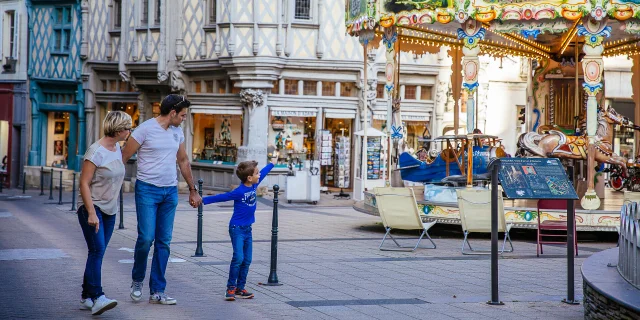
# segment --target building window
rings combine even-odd
[[[412,85],[405,85],[404,94],[404,99],[407,100],[415,100],[416,98],[416,86]]]
[[[341,85],[340,96],[343,97],[356,97],[357,94],[355,86],[355,83],[346,82],[348,83],[343,82]]]
[[[194,84],[194,91],[197,93],[202,93],[202,85],[201,81],[195,81]]]
[[[0,55],[6,57],[10,57],[14,59],[18,59],[18,25],[16,12],[12,10],[8,11],[5,11],[4,20],[2,27],[2,35],[0,35],[3,39],[3,43],[0,44],[3,52],[0,53]],[[4,65],[5,61],[2,61]]]
[[[432,86],[421,86],[421,89],[420,100],[432,100]]]
[[[280,94],[279,91],[279,80],[278,82],[277,80],[272,82],[273,84],[273,88],[271,90],[271,94]]]
[[[385,84],[381,83],[378,83],[376,89],[376,98],[378,99],[382,99],[384,98]]]
[[[149,3],[149,0],[142,0],[142,10],[141,23],[144,25],[148,24]]]
[[[222,80],[217,80],[218,88],[218,93],[221,94],[226,94],[226,79],[220,79]]]
[[[160,0],[156,0],[155,17],[154,21],[156,25],[159,25],[161,21],[161,9],[162,1]]]
[[[289,95],[298,95],[298,80],[292,80],[286,79],[285,82],[285,90],[284,94]]]
[[[310,14],[311,8],[311,0],[295,0],[295,6],[294,11],[295,9],[295,16],[294,14],[295,19],[304,20],[310,20],[311,16]]]
[[[215,0],[208,0],[207,3],[208,9],[207,7],[208,19],[208,24],[213,25],[216,23],[216,9],[217,1]]]
[[[322,96],[335,96],[335,91],[336,83],[334,82],[322,82]]]
[[[121,0],[114,0],[113,3],[113,9],[112,7],[113,13],[113,28],[115,29],[119,29],[121,28],[122,14],[122,5]]]
[[[230,88],[231,86],[231,93],[234,94],[239,94],[242,89],[238,87],[235,86],[236,82],[235,81],[231,81]]]
[[[317,82],[315,81],[303,81],[303,95],[316,96],[317,94]]]
[[[214,91],[214,82],[212,81],[205,81],[206,88],[206,92],[209,93],[213,93]]]
[[[70,6],[66,6],[64,7],[57,7],[54,9],[53,24],[53,47],[52,49],[53,53],[69,53],[71,42],[71,30],[72,26],[71,21],[71,10],[72,10]]]

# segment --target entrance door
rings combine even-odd
[[[0,178],[3,183],[8,181],[8,177],[9,163],[10,162],[9,155],[9,144],[10,140],[9,129],[9,122],[4,120],[0,120]]]

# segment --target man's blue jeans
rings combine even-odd
[[[138,226],[138,237],[136,241],[132,274],[133,281],[142,282],[145,277],[148,255],[153,242],[154,248],[149,285],[151,294],[158,292],[164,292],[166,285],[165,273],[170,253],[170,245],[176,208],[178,203],[178,192],[176,186],[166,187],[160,187],[138,180],[135,184],[135,197]]]
[[[241,290],[245,288],[247,276],[252,259],[252,230],[251,226],[241,226],[229,225],[229,236],[230,234],[233,250],[233,256],[231,261],[227,288],[237,288]]]
[[[78,220],[82,230],[88,249],[88,255],[86,263],[82,287],[82,299],[90,298],[95,299],[104,294],[101,285],[101,268],[104,254],[113,232],[116,219],[116,215],[109,215],[103,214],[101,210],[94,205],[96,214],[99,220],[99,229],[96,234],[95,227],[88,225],[88,212],[83,204],[77,211]]]

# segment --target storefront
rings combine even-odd
[[[243,118],[240,110],[239,114],[224,113],[226,114],[198,113],[193,114],[193,131],[192,154],[192,161],[200,163],[230,165],[232,166],[237,163],[237,155],[238,147],[242,145],[243,137],[243,132],[242,128]]]
[[[309,110],[302,108],[294,108],[272,107],[269,120],[268,143],[268,148],[274,148],[279,151],[279,157],[275,168],[281,168],[288,167],[289,163],[295,166],[298,164],[302,164],[307,160],[317,160],[316,132],[317,112],[315,109]]]
[[[402,112],[401,115],[403,126],[406,131],[406,137],[407,148],[417,151],[422,148],[422,144],[419,140],[425,135],[429,133],[425,130],[430,127],[429,117],[426,113],[410,112]],[[373,117],[372,127],[385,133],[387,115],[385,111],[375,111]]]
[[[341,109],[327,109],[324,114],[324,126],[320,132],[321,150],[320,156],[321,164],[321,186],[345,189],[352,189],[353,175],[352,164],[353,166],[353,154],[352,150],[354,135],[354,120],[356,115],[355,110]]]

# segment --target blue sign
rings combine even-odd
[[[502,158],[500,161],[499,179],[504,190],[508,198],[513,199],[578,199],[576,192],[563,167],[559,159],[553,158]]]

